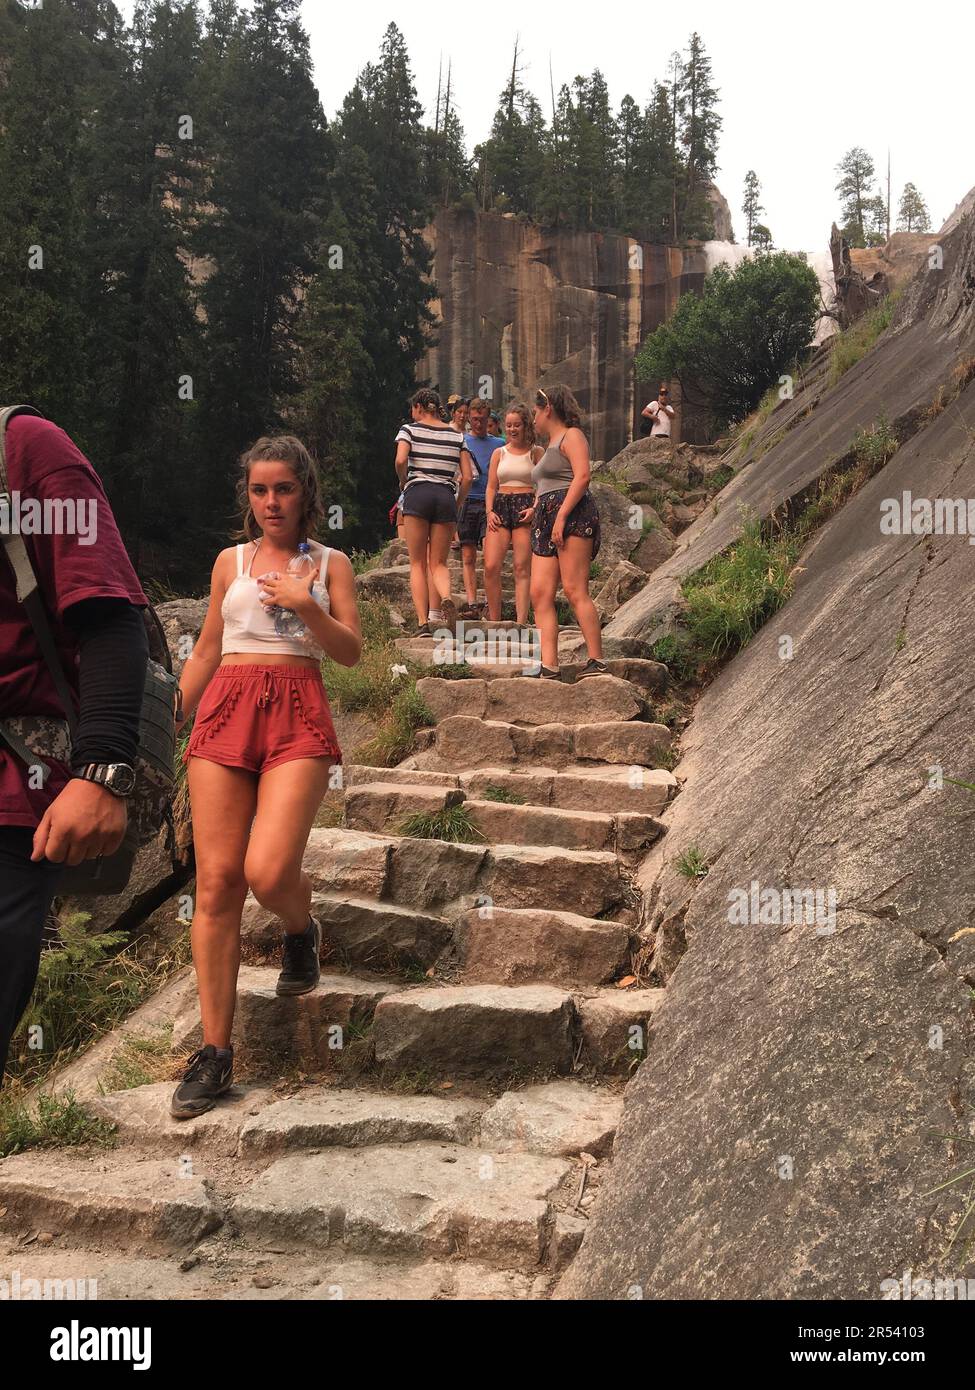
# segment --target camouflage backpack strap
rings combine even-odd
[[[37,764],[38,755],[66,762],[70,754],[70,736],[76,721],[71,693],[53,638],[34,570],[22,536],[7,524],[0,535],[4,553],[14,574],[17,598],[24,606],[66,715],[66,721],[31,716],[0,721],[0,736],[27,765]],[[19,414],[28,414],[42,418],[37,410],[27,405],[0,408],[0,497],[9,519],[12,505],[6,466],[6,429],[10,419]]]

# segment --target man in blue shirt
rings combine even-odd
[[[486,490],[491,459],[494,453],[503,443],[503,439],[489,434],[490,402],[476,397],[470,403],[468,413],[469,431],[465,436],[466,446],[473,459],[477,471],[458,521],[458,535],[461,545],[464,584],[468,607],[460,612],[459,617],[470,619],[480,617],[480,607],[477,603],[477,586],[476,567],[477,553],[486,532]]]

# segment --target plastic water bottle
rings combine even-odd
[[[309,646],[314,640],[303,620],[292,610],[275,605],[268,610],[278,634]],[[311,579],[318,570],[308,542],[300,542],[297,554],[288,563],[287,572],[289,576],[301,579]]]

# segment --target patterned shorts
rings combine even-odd
[[[532,532],[532,550],[535,555],[545,558],[556,558],[559,552],[552,542],[552,530],[559,510],[567,494],[568,488],[545,493],[538,499]],[[597,504],[588,490],[565,519],[563,533],[565,537],[576,536],[592,540],[593,544],[591,559],[595,559],[601,544],[601,529]]]
[[[494,498],[493,511],[498,518],[503,528],[509,531],[532,525],[531,519],[523,521],[518,519],[521,512],[533,506],[535,501],[534,493],[526,491],[518,493],[497,493]]]

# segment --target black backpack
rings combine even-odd
[[[65,866],[58,884],[59,896],[108,895],[123,891],[128,883],[136,853],[168,824],[172,846],[172,799],[175,777],[174,761],[176,745],[174,703],[177,684],[165,632],[152,606],[143,610],[148,640],[149,654],[139,730],[135,790],[127,800],[128,824],[123,844],[113,855],[85,861],[77,866]],[[37,579],[22,537],[8,532],[0,536],[6,557],[14,573],[18,600],[23,604],[65,713],[65,719],[29,715],[0,719],[0,737],[27,766],[38,766],[38,757],[69,763],[71,742],[77,723],[70,687],[57,650]],[[20,405],[0,409],[0,497],[11,507],[5,459],[5,436],[7,423],[15,414],[41,415],[32,407]]]

